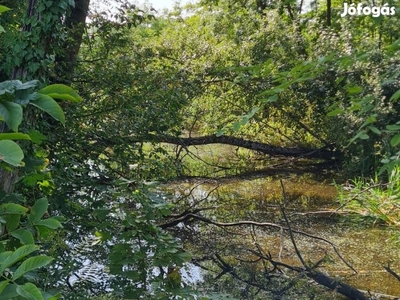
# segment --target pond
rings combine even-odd
[[[286,270],[284,274],[277,275],[266,271],[271,269],[271,263],[267,266],[265,260],[260,259],[260,253],[273,260],[287,265],[301,267],[300,256],[310,267],[319,261],[318,271],[349,284],[361,290],[395,296],[400,296],[400,283],[382,267],[389,265],[392,270],[400,273],[400,252],[398,246],[391,240],[395,233],[393,229],[371,224],[358,217],[346,215],[336,210],[339,206],[336,200],[336,188],[333,184],[335,176],[332,172],[322,169],[309,168],[309,173],[301,160],[279,168],[272,168],[261,164],[261,168],[252,170],[251,175],[243,175],[212,176],[212,170],[208,175],[208,179],[197,177],[167,183],[160,188],[175,205],[177,213],[187,210],[200,215],[200,219],[190,218],[171,231],[185,243],[185,248],[192,252],[195,264],[203,269],[202,278],[206,285],[199,284],[202,289],[234,295],[238,299],[287,299],[312,299],[342,299],[337,294],[328,293],[318,288],[310,279]],[[292,284],[293,288],[278,298],[267,291],[279,291]],[[230,162],[225,149],[223,158],[217,157],[218,163]],[[287,230],[281,230],[289,226],[294,232],[292,241]],[[249,220],[253,223],[231,225],[224,225]],[[261,223],[274,224],[278,226],[258,225]],[[232,272],[223,271],[228,265]],[[317,236],[323,239],[315,239],[308,235]],[[202,222],[201,217],[212,222]],[[224,226],[214,226],[222,222]],[[248,164],[254,166],[254,160]],[[293,246],[293,239],[298,250]],[[212,153],[208,147],[207,152]]]

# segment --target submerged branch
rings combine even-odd
[[[330,245],[336,254],[341,260],[345,264],[356,273],[358,272],[341,256],[339,251],[335,245],[327,239],[307,233],[303,231],[296,230],[287,228],[275,223],[267,222],[244,221],[232,222],[227,223],[215,221],[195,213],[189,213],[180,218],[159,225],[160,228],[165,229],[173,227],[181,223],[191,220],[197,220],[220,227],[233,227],[247,225],[247,226],[270,227],[275,228],[281,230],[287,231],[291,230],[291,232],[305,236],[313,239],[322,241]]]
[[[385,270],[399,281],[400,281],[400,275],[398,274],[390,268],[390,267],[389,263],[387,266],[383,266],[383,267]]]

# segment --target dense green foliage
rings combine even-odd
[[[52,1],[38,0],[33,11],[27,9],[33,1],[3,1],[11,10],[1,6],[0,35],[0,115],[1,119],[0,148],[2,179],[10,178],[12,188],[4,190],[0,198],[1,245],[0,250],[0,297],[35,299],[54,299],[43,291],[63,294],[65,299],[85,299],[110,293],[117,297],[131,299],[190,299],[202,294],[187,287],[179,272],[192,257],[178,238],[161,227],[175,207],[162,197],[156,188],[160,181],[192,173],[181,156],[189,155],[187,146],[176,147],[176,153],[160,142],[164,136],[231,135],[282,147],[303,147],[335,149],[342,153],[343,173],[355,176],[376,176],[373,186],[382,180],[390,182],[379,186],[374,195],[362,195],[371,201],[347,201],[352,194],[343,196],[342,205],[352,204],[349,209],[365,213],[398,227],[399,206],[396,194],[400,160],[400,59],[400,11],[393,16],[341,18],[342,1],[334,1],[329,9],[324,2],[314,0],[310,8],[301,7],[302,1],[203,1],[157,16],[150,10],[125,3],[111,14],[90,10],[81,45],[75,45],[73,21],[75,0]],[[359,195],[367,181],[361,179],[353,193]],[[394,0],[388,3],[398,8],[400,1]],[[58,83],[71,82],[71,87]]]

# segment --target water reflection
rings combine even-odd
[[[373,228],[368,224],[352,223],[344,216],[333,213],[339,205],[335,202],[336,192],[335,186],[315,180],[314,175],[306,176],[291,176],[283,182],[287,193],[285,210],[293,229],[315,235],[332,242],[340,251],[345,260],[357,270],[357,275],[337,256],[331,245],[323,241],[296,234],[295,239],[303,257],[310,265],[325,257],[319,269],[333,277],[339,277],[345,282],[349,283],[362,290],[368,290],[391,295],[400,295],[400,283],[381,267],[391,261],[392,270],[400,270],[400,251],[395,245],[389,242],[392,232],[387,228]],[[170,230],[183,241],[188,249],[194,254],[196,264],[207,270],[203,278],[217,290],[226,292],[218,282],[224,282],[227,287],[235,285],[226,279],[228,274],[221,274],[221,262],[214,258],[219,254],[249,282],[284,284],[277,279],[256,278],[266,267],[254,254],[254,249],[260,251],[285,264],[301,266],[292,242],[286,232],[272,227],[236,226],[220,228],[191,218]],[[177,212],[196,209],[199,215],[218,222],[236,222],[242,220],[258,222],[270,222],[286,227],[279,206],[282,201],[282,191],[279,180],[275,178],[258,176],[251,178],[205,181],[197,179],[163,185],[162,190],[175,205]],[[293,276],[293,274],[285,274],[281,278]],[[234,288],[245,288],[243,284]]]

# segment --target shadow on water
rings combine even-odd
[[[281,182],[282,177],[286,193],[285,211],[292,229],[318,236],[331,242],[336,245],[345,261],[355,269],[357,274],[339,258],[331,245],[322,240],[318,240],[299,234],[295,234],[295,241],[305,261],[311,265],[324,258],[319,270],[352,285],[358,289],[390,295],[400,296],[400,283],[382,267],[389,264],[393,270],[400,272],[400,250],[391,239],[395,229],[374,226],[357,217],[342,214],[336,210],[339,206],[335,199],[337,195],[336,189],[333,183],[335,176],[331,169],[323,168],[319,165],[310,165],[305,162],[298,162],[296,166],[290,166],[290,161],[283,168],[267,166],[244,173],[230,174],[218,177],[188,177],[163,185],[161,189],[176,206],[176,215],[184,211],[195,211],[202,217],[218,222],[226,223],[243,221],[270,222],[283,227],[287,226],[282,217],[280,206],[283,200]],[[293,290],[278,299],[342,299],[337,295],[320,289],[299,274],[281,274],[281,278],[260,278],[266,267],[261,260],[254,256],[254,249],[272,257],[276,261],[295,266],[301,266],[298,256],[287,233],[273,227],[242,226],[220,227],[189,218],[178,225],[169,229],[184,242],[186,248],[193,253],[195,263],[208,271],[202,275],[213,291],[228,292],[239,299],[268,299],[268,292],[263,293],[257,292],[257,284],[271,284],[271,290],[279,290],[284,284],[283,278],[294,278]],[[221,262],[215,257],[223,257],[235,273],[221,273]]]

